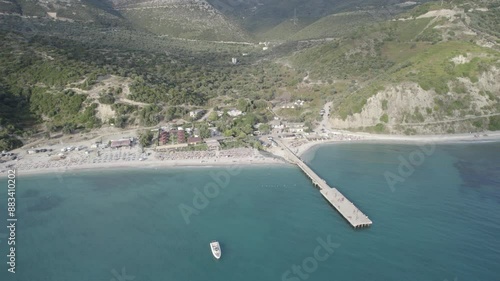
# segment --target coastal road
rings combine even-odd
[[[450,123],[454,122],[470,120],[475,119],[491,117],[500,115],[500,113],[493,113],[491,114],[482,115],[476,116],[469,116],[461,118],[451,119],[447,120],[435,121],[424,122],[416,123],[403,123],[397,125],[406,126],[422,126],[436,124]]]
[[[314,131],[317,133],[321,133],[321,130],[324,129],[326,130],[329,129],[329,117],[332,104],[332,102],[328,102],[323,106],[324,113],[323,117],[319,124],[320,125],[316,127]]]

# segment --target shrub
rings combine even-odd
[[[389,123],[388,122],[389,119],[387,114],[383,114],[380,118],[380,122],[381,121],[385,123]]]
[[[103,104],[114,104],[115,100],[115,98],[112,94],[108,93],[107,94],[101,95],[100,99],[99,97],[99,102]]]
[[[387,110],[388,108],[388,102],[385,98],[383,101],[382,99],[382,108],[383,110]]]
[[[491,116],[493,117],[489,117],[489,119],[488,130],[493,131],[495,131],[500,130],[500,116]]]

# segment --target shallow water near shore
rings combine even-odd
[[[171,168],[72,172],[54,175],[18,176],[17,183],[16,274],[7,273],[7,240],[0,235],[1,270],[0,280],[32,281],[163,280],[283,280],[283,274],[289,271],[288,280],[347,280],[497,280],[500,273],[500,143],[437,145],[432,153],[425,155],[421,164],[414,165],[411,175],[402,175],[397,171],[402,158],[408,160],[411,154],[420,149],[417,145],[354,143],[318,146],[303,156],[313,169],[331,185],[336,187],[374,222],[370,228],[355,230],[323,199],[318,191],[298,168],[289,165],[252,167],[246,166],[229,171],[227,167],[195,168]],[[292,266],[302,264],[321,244],[318,240],[330,240],[338,246],[324,261],[316,261],[316,269],[294,274]],[[222,258],[217,262],[210,253],[209,242],[215,239],[221,242]],[[7,196],[6,179],[2,178],[4,188],[0,191],[0,206],[6,209]],[[385,177],[388,172],[401,177],[391,188]],[[195,214],[182,216],[180,204],[193,210]],[[6,225],[6,211],[1,210],[0,221]],[[200,193],[208,195],[206,202],[200,199]],[[2,227],[0,234],[7,234],[6,228]]]

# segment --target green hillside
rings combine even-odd
[[[339,118],[339,125],[348,120],[352,123],[364,123],[360,120],[378,120],[380,116],[370,116],[369,111],[362,112],[366,107],[373,111],[373,105],[367,102],[376,95],[387,91],[386,96],[395,87],[417,85],[421,90],[412,88],[415,93],[420,92],[416,97],[403,97],[410,103],[420,95],[427,96],[429,92],[434,96],[427,106],[428,110],[420,110],[417,115],[405,104],[398,104],[399,112],[391,116],[392,120],[402,123],[437,123],[441,120],[451,120],[500,113],[500,96],[497,79],[487,78],[498,74],[500,67],[500,53],[496,45],[480,46],[476,43],[491,39],[492,32],[474,35],[467,23],[465,16],[478,11],[468,13],[458,8],[453,16],[447,17],[430,17],[383,22],[368,27],[363,25],[352,31],[341,39],[300,50],[288,59],[294,67],[307,72],[311,78],[326,81],[334,81],[331,86],[341,90],[332,98],[335,106],[334,118]],[[488,117],[483,117],[473,121],[463,121],[461,125],[454,124],[444,131],[469,130],[488,127]],[[423,127],[409,129],[403,126],[389,128],[389,124],[382,122],[378,125],[379,131],[412,133],[416,130],[424,130]],[[429,3],[423,11],[420,6],[407,14],[422,15],[440,7]],[[494,24],[489,18],[490,11],[484,11],[486,16],[481,16],[487,24]],[[354,129],[372,130],[370,128],[349,128]],[[386,111],[384,121],[389,123]]]
[[[382,0],[361,0],[351,1],[329,0],[314,0],[310,1],[292,0],[285,1],[281,0],[257,1],[210,0],[209,0],[207,1],[217,8],[227,16],[237,20],[243,28],[257,37],[264,35],[274,34],[274,37],[284,38],[284,36],[276,36],[277,32],[271,31],[275,28],[282,30],[281,24],[288,26],[288,22],[296,20],[300,26],[304,27],[304,23],[312,23],[317,20],[335,13],[348,12],[363,10],[382,10],[384,11],[396,9],[395,4],[399,3],[398,1]],[[264,37],[269,39],[269,36]]]
[[[155,7],[124,9],[119,10],[123,16],[137,28],[159,35],[165,35],[182,38],[205,40],[216,40],[240,41],[245,39],[245,33],[236,26],[229,22],[219,14],[203,6],[193,8],[189,6],[185,7],[181,6]]]
[[[122,128],[153,125],[176,118],[188,118],[187,113],[194,108],[240,108],[250,116],[244,121],[225,120],[220,129],[229,135],[243,138],[252,132],[252,125],[269,121],[272,117],[269,107],[277,107],[277,114],[288,120],[306,122],[310,128],[317,124],[318,112],[326,102],[332,101],[334,108],[331,115],[333,126],[342,129],[405,134],[460,132],[497,128],[500,111],[500,41],[496,34],[498,6],[495,2],[432,2],[412,8],[399,7],[396,3],[371,1],[371,5],[383,4],[380,8],[318,0],[314,7],[305,7],[303,3],[272,1],[255,9],[256,2],[242,3],[241,9],[216,10],[204,1],[192,6],[170,6],[135,0],[121,1],[114,6],[107,2],[91,1],[66,3],[55,1],[45,3],[26,0],[3,2],[1,8],[11,12],[0,16],[1,51],[0,56],[0,149],[10,149],[28,141],[45,136],[50,132],[68,134],[93,130],[107,123],[117,124]],[[282,108],[285,104],[298,99],[306,101],[305,106],[298,108]],[[255,42],[219,42],[251,40],[247,38],[269,40],[267,49]],[[38,18],[20,17],[12,13],[41,16]],[[330,10],[346,10],[342,13],[323,14]],[[105,106],[107,114],[100,112]]]
[[[342,37],[349,35],[363,24],[370,24],[387,19],[387,15],[375,11],[371,13],[368,11],[361,11],[359,12],[352,12],[335,14],[324,17],[317,21],[307,26],[291,36],[291,39],[299,40],[315,38]]]
[[[8,13],[18,13],[26,16],[49,17],[47,13],[54,13],[58,19],[65,20],[72,20],[88,22],[96,22],[107,25],[112,25],[125,24],[119,12],[116,11],[107,1],[89,0],[75,1],[77,0],[62,1],[56,0],[44,2],[31,0],[8,0],[13,6],[17,7],[17,9],[10,11],[5,7],[5,3],[0,5],[0,11]]]

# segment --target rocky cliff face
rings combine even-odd
[[[500,107],[500,69],[493,67],[489,71],[483,72],[475,83],[468,78],[459,78],[455,81],[449,81],[450,91],[443,95],[437,94],[432,90],[427,91],[421,88],[418,84],[410,82],[387,86],[385,89],[368,99],[361,112],[349,116],[345,119],[337,118],[330,119],[333,127],[343,129],[358,129],[378,126],[388,133],[412,133],[422,134],[454,132],[454,133],[476,131],[487,126],[488,118],[498,115]]]

